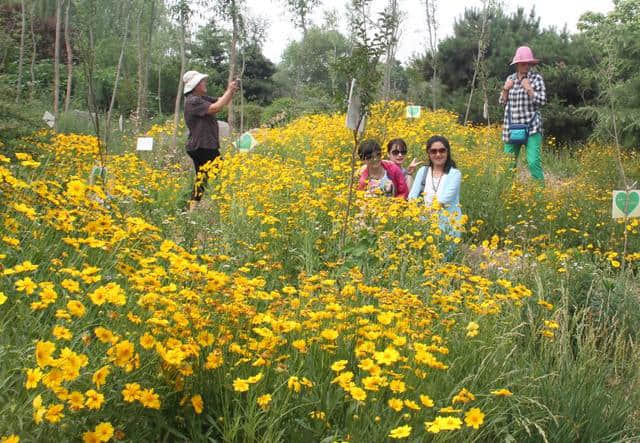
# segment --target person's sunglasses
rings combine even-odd
[[[407,154],[407,150],[399,150],[395,149],[391,151],[391,154],[396,156],[402,154],[402,155],[406,155]]]
[[[429,152],[431,154],[444,154],[448,151],[447,150],[446,148],[440,148],[436,149],[430,149]]]

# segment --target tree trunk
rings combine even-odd
[[[144,112],[143,95],[144,97],[144,43],[142,27],[142,20],[145,2],[142,2],[140,8],[137,21],[137,50],[138,54],[137,58],[138,60],[137,69],[137,103],[136,112],[137,116],[136,123],[136,127],[139,128],[145,117]]]
[[[145,117],[146,119],[148,112],[148,102],[149,80],[149,73],[151,61],[152,47],[155,28],[154,26],[155,22],[156,14],[156,1],[152,0],[151,4],[151,8],[149,20],[148,25],[148,35],[147,50],[145,54],[145,62],[144,83],[143,106]]]
[[[35,64],[37,52],[37,46],[35,34],[35,28],[34,24],[35,20],[35,11],[36,1],[32,0],[30,15],[30,27],[31,35],[32,51],[30,69],[31,80],[30,91],[30,99],[33,100],[35,91],[36,84],[35,75]]]
[[[24,62],[24,53],[25,41],[26,23],[25,0],[21,0],[21,34],[19,54],[18,79],[16,99],[16,103],[20,102],[22,87],[23,66]]]
[[[67,79],[66,92],[64,106],[64,113],[68,112],[70,104],[71,97],[72,81],[73,67],[72,60],[72,49],[69,25],[69,16],[70,8],[72,0],[67,0],[67,6],[66,4],[65,14],[64,33],[67,57]]]
[[[179,82],[175,103],[174,112],[174,130],[172,140],[172,146],[175,152],[177,144],[177,135],[179,119],[179,115],[182,96],[183,88],[183,77],[186,63],[185,46],[186,33],[185,29],[186,25],[185,21],[184,12],[181,12],[180,21],[180,44],[181,64]]]
[[[56,0],[56,16],[55,35],[54,58],[54,96],[53,111],[55,118],[56,129],[58,124],[59,106],[60,80],[60,70],[59,61],[60,57],[61,29],[61,16],[62,0]]]
[[[389,101],[391,89],[391,77],[394,61],[395,63],[395,56],[397,45],[397,37],[399,26],[399,14],[397,0],[390,0],[389,9],[394,21],[393,30],[393,36],[389,41],[386,50],[386,60],[383,81],[383,91],[382,95],[384,101]]]
[[[237,49],[236,49],[238,38],[238,25],[236,4],[236,0],[231,0],[232,27],[233,25],[232,34],[230,53],[228,82],[230,82],[235,78],[237,61]],[[230,100],[228,107],[228,123],[230,127],[230,132],[234,131],[235,120],[233,112],[233,100]]]
[[[158,111],[159,115],[162,115],[162,106],[161,85],[161,74],[162,64],[159,60],[158,65],[158,85],[157,89],[158,107]]]
[[[432,107],[434,111],[437,107],[437,95],[436,97],[437,89],[437,29],[438,25],[436,16],[437,6],[437,0],[424,0],[425,4],[427,36],[427,51],[432,57],[433,76],[431,81],[432,93]]]
[[[105,133],[105,144],[108,148],[108,142],[110,134],[110,129],[112,113],[118,88],[118,84],[124,56],[128,34],[129,23],[130,19],[130,10],[126,18],[124,33],[122,39],[122,44],[120,53],[114,82],[114,86],[111,97],[109,108],[107,113]]]

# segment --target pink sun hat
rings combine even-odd
[[[535,58],[531,49],[527,46],[520,46],[516,51],[513,60],[510,65],[513,65],[519,63],[525,63],[538,64],[539,60]]]

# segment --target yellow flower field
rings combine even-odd
[[[611,148],[587,146],[570,158],[555,155],[564,168],[549,163],[547,187],[541,188],[507,170],[509,159],[500,153],[498,128],[460,126],[455,115],[440,110],[410,121],[403,118],[404,102],[375,105],[365,134],[383,143],[398,136],[405,138],[412,154],[424,157],[424,141],[434,133],[450,137],[453,155],[463,173],[462,207],[465,214],[462,241],[440,232],[436,211],[410,202],[358,198],[348,223],[343,249],[339,240],[348,196],[352,135],[344,126],[344,115],[310,115],[281,128],[262,129],[256,134],[261,146],[247,154],[227,148],[199,208],[193,213],[182,213],[181,200],[188,190],[191,171],[176,165],[158,169],[146,157],[130,153],[108,156],[106,180],[89,180],[97,157],[97,141],[90,136],[39,133],[0,155],[0,199],[4,208],[0,230],[0,289],[2,441],[325,441],[493,441],[511,438],[520,441],[624,440],[640,434],[640,377],[633,369],[640,361],[634,345],[640,320],[628,307],[638,305],[639,220],[611,221],[611,191],[616,185]],[[640,177],[640,158],[632,153],[624,160],[630,176]],[[452,261],[445,261],[447,251],[455,251]]]

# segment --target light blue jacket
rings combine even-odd
[[[451,214],[456,213],[455,219],[459,221],[462,216],[460,205],[460,191],[462,176],[461,172],[457,169],[452,167],[447,175],[444,176],[436,194],[438,202]],[[417,171],[416,176],[409,193],[408,200],[416,199],[422,196],[427,175],[428,167],[424,166]],[[461,233],[453,229],[447,217],[441,215],[440,222],[440,227],[443,231],[447,231],[453,235],[459,236]]]

